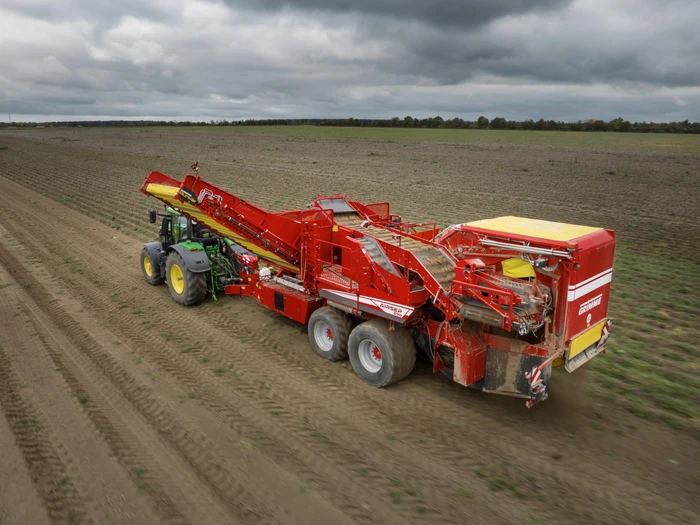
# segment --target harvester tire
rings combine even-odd
[[[177,252],[173,251],[168,255],[166,262],[166,276],[171,295],[176,302],[184,306],[190,306],[200,304],[206,297],[207,292],[206,279],[206,272],[196,273],[188,270],[181,256]]]
[[[413,339],[408,329],[400,326],[390,331],[388,321],[381,319],[374,319],[360,324],[352,330],[349,340],[349,356],[351,364],[357,375],[373,386],[380,387],[387,386],[399,381],[409,375],[415,366],[416,358],[416,351]]]
[[[352,326],[352,322],[349,315],[331,306],[325,306],[313,312],[309,320],[308,327],[308,334],[310,343],[315,353],[325,359],[332,361],[338,361],[347,359],[348,355],[348,340]]]
[[[154,260],[150,256],[147,249],[143,248],[141,252],[140,260],[142,272],[145,280],[148,284],[153,286],[162,284],[164,281],[161,275],[159,262]]]

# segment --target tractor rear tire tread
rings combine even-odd
[[[404,327],[398,327],[393,330],[389,330],[388,320],[380,319],[373,319],[359,325],[351,332],[349,340],[349,357],[354,370],[364,380],[376,387],[385,387],[397,382],[408,376],[415,367],[416,359],[416,349],[414,341],[409,330]],[[382,364],[380,370],[374,373],[368,370],[362,365],[359,356],[359,347],[361,342],[366,339],[370,339],[378,346],[382,356]]]
[[[332,361],[340,361],[348,358],[348,344],[350,333],[352,329],[352,319],[348,314],[331,306],[324,306],[313,312],[309,320],[308,327],[308,334],[310,343],[315,353],[325,359]],[[330,351],[324,351],[318,344],[315,338],[314,328],[319,321],[325,322],[330,328],[333,335],[333,345]]]
[[[187,268],[181,256],[177,252],[173,251],[167,256],[166,265],[166,276],[170,276],[171,268],[176,263],[180,268],[182,272],[184,280],[184,288],[183,293],[179,294],[175,291],[168,279],[168,285],[173,299],[178,303],[184,306],[193,306],[202,303],[206,297],[207,293],[207,289],[206,272],[194,273]]]

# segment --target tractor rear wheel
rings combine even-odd
[[[308,328],[308,332],[309,340],[313,349],[316,354],[325,359],[332,361],[339,361],[348,358],[348,339],[352,326],[352,322],[349,315],[331,306],[325,306],[313,312],[309,319]]]
[[[164,282],[160,272],[160,264],[151,257],[146,248],[143,248],[140,255],[141,267],[145,281],[149,284],[154,286],[162,284]]]
[[[207,291],[206,282],[206,272],[196,273],[188,270],[181,256],[177,252],[173,251],[168,255],[166,262],[166,275],[169,288],[173,299],[181,305],[188,306],[199,304],[205,299]]]
[[[358,325],[351,333],[349,340],[349,356],[351,364],[357,375],[373,386],[384,387],[399,381],[409,375],[415,366],[416,358],[415,344],[408,329],[400,326],[390,331],[388,321],[381,319],[374,319]]]

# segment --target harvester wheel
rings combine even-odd
[[[150,256],[146,248],[142,248],[140,260],[142,271],[146,282],[151,285],[159,285],[164,282],[160,272],[160,268],[158,262],[153,260]]]
[[[206,280],[206,272],[195,273],[188,270],[181,256],[177,252],[173,251],[168,255],[166,262],[166,275],[168,284],[171,294],[175,301],[182,305],[187,306],[195,305],[201,303],[205,298],[207,293]]]
[[[352,328],[352,322],[349,315],[331,306],[325,306],[313,312],[309,320],[308,329],[308,334],[311,345],[315,353],[325,359],[332,361],[339,361],[348,358],[348,340],[350,332]]]
[[[414,341],[409,331],[403,327],[398,327],[391,331],[387,320],[381,319],[374,319],[358,325],[351,333],[349,340],[349,355],[350,361],[357,375],[372,385],[379,387],[387,386],[403,379],[413,370],[416,360],[416,353]]]

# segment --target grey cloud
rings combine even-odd
[[[44,0],[3,0],[2,8],[40,20],[58,21],[67,20],[90,19],[102,27],[107,26],[124,16],[130,16],[146,18],[156,20],[163,20],[171,17],[173,9],[169,7],[170,2],[166,0],[64,0],[57,1]]]
[[[254,3],[237,0],[225,0],[225,2],[238,8],[261,9],[274,12],[283,9],[310,11],[320,11],[340,13],[357,13],[373,16],[381,16],[393,19],[411,19],[440,26],[456,26],[462,28],[478,26],[503,16],[520,14],[532,11],[544,11],[569,4],[572,0],[258,0]]]
[[[383,65],[400,74],[413,74],[445,84],[455,84],[483,74],[548,82],[589,83],[627,83],[634,82],[670,86],[700,86],[700,42],[695,21],[700,17],[700,4],[684,0],[666,4],[655,12],[646,13],[617,11],[613,20],[608,15],[614,11],[603,2],[587,10],[557,11],[522,17],[505,23],[501,20],[467,31],[456,28],[439,28],[426,24],[382,24],[371,20],[360,29],[370,38],[388,38],[397,52],[397,58]],[[626,2],[632,7],[654,6],[653,2]]]
[[[693,24],[700,16],[700,5],[687,0],[660,3],[653,0],[479,1],[358,0],[354,2],[313,0],[248,2],[203,0],[65,0],[4,0],[0,8],[0,114],[52,115],[179,118],[334,117],[374,117],[443,115],[473,118],[482,113],[517,118],[613,118],[620,115],[633,120],[700,120],[700,39]]]

